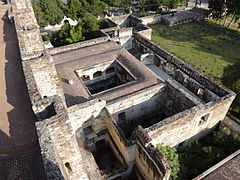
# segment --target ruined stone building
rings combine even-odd
[[[233,92],[217,84],[207,77],[195,70],[173,55],[151,42],[151,29],[141,20],[133,16],[123,16],[109,19],[114,26],[101,31],[105,35],[95,39],[55,48],[48,45],[42,41],[40,30],[34,15],[30,0],[16,0],[11,11],[11,17],[14,21],[18,38],[24,72],[28,88],[33,110],[37,118],[36,124],[40,147],[47,179],[99,179],[142,179],[151,180],[168,179],[171,170],[165,161],[162,153],[155,148],[156,144],[163,143],[172,147],[200,138],[212,130],[225,116],[235,96]]]

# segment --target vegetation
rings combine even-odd
[[[227,17],[231,17],[231,19],[227,25],[229,27],[233,22],[236,23],[240,18],[240,5],[239,0],[209,0],[209,7],[211,14],[211,16],[217,20],[222,19],[224,19],[223,24],[225,27],[226,20],[229,18]]]
[[[240,103],[239,99],[240,93],[239,88],[236,88],[235,82],[238,84],[240,77],[240,50],[240,41],[236,38],[220,33],[215,30],[201,25],[197,23],[190,23],[177,26],[171,27],[167,29],[162,28],[158,25],[149,25],[153,29],[152,36],[152,40],[157,44],[164,48],[173,54],[181,58],[187,63],[200,71],[206,75],[211,77],[220,84],[224,85],[233,90],[239,95],[235,100],[232,109],[240,114]]]
[[[180,180],[191,179],[195,177],[206,170],[226,157],[234,152],[239,149],[240,143],[240,137],[235,138],[231,135],[229,133],[226,129],[221,129],[215,131],[206,137],[200,140],[201,141],[196,141],[185,147],[179,148],[179,150],[165,146],[161,144],[157,145],[157,148],[161,150],[164,154],[171,168],[171,172],[170,179],[175,180]]]
[[[180,170],[180,162],[179,155],[176,149],[174,148],[168,147],[170,146],[165,146],[161,144],[159,144],[157,145],[157,149],[158,149],[162,152],[163,152],[166,159],[171,169],[170,180],[173,180],[178,179],[179,174]]]
[[[159,6],[164,6],[168,8],[170,10],[175,9],[179,6],[183,4],[185,4],[189,1],[187,0],[141,0],[143,1],[142,6],[144,7],[144,11],[159,11]],[[140,5],[141,7],[141,2]]]
[[[33,1],[33,7],[37,21],[40,26],[45,26],[49,24],[51,25],[58,24],[62,20],[64,16],[72,18],[74,20],[78,20],[79,18],[83,18],[87,13],[90,14],[95,15],[93,16],[101,15],[106,11],[107,5],[107,4],[99,0],[68,0],[68,6],[67,6],[60,0],[41,0],[37,1]]]
[[[119,6],[120,6],[121,2],[121,0],[102,0],[107,4],[112,6],[116,6],[114,7]]]
[[[54,34],[43,35],[43,40],[46,41],[50,40],[52,44],[55,48],[56,47],[73,43],[94,38],[99,36],[99,29],[105,28],[109,27],[108,23],[106,19],[103,19],[97,20],[96,17],[90,14],[86,13],[84,17],[82,19],[76,26],[72,26],[67,22],[65,22],[58,33]]]
[[[63,18],[66,12],[67,15],[67,9],[61,0],[41,0],[39,1],[35,1],[33,2],[33,6],[36,18],[40,26],[45,26],[49,24],[52,25],[59,23]]]
[[[98,22],[99,28],[102,29],[109,28],[108,20],[106,19],[99,19]]]

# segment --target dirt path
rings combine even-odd
[[[23,146],[35,143],[37,139],[36,132],[34,124],[34,115],[32,111],[29,99],[23,72],[21,64],[19,51],[18,47],[16,34],[14,25],[10,23],[6,16],[7,5],[3,5],[1,1],[0,2],[0,65],[0,153],[4,153],[1,150],[7,147],[12,147],[9,149],[15,149],[17,152],[19,146]],[[24,149],[19,148],[19,152]]]

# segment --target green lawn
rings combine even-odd
[[[152,36],[152,41],[159,45],[173,54],[182,59],[187,63],[196,69],[197,69],[206,75],[211,77],[219,83],[223,84],[229,87],[231,86],[231,81],[236,81],[240,74],[233,74],[228,72],[240,72],[240,69],[235,69],[235,64],[240,61],[240,40],[236,38],[231,37],[219,32],[196,23],[190,23],[177,26],[166,28],[162,28],[157,24],[149,26],[153,29]]]

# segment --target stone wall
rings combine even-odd
[[[154,145],[161,143],[163,143],[172,147],[173,147],[187,140],[192,141],[198,139],[202,137],[208,133],[217,125],[219,121],[223,120],[234,98],[235,97],[224,98],[219,102],[211,102],[205,106],[199,105],[184,111],[173,116],[165,119],[157,124],[153,125],[153,126],[146,129],[150,138],[151,136],[151,143]],[[203,119],[206,115],[207,119]]]
[[[72,20],[72,19],[65,16],[59,24],[52,25],[48,24],[47,26],[41,28],[41,32],[45,32],[52,33],[59,31],[64,24],[65,21],[68,21],[71,26],[75,26],[79,23],[78,22],[77,20]]]
[[[133,30],[132,29],[134,28],[130,27],[128,28],[123,28],[119,29],[118,34],[120,45],[126,49],[127,50],[132,48],[132,32]]]
[[[119,26],[123,24],[127,19],[129,15],[120,15],[122,16],[117,16],[109,18],[110,20]]]
[[[47,51],[50,55],[54,55],[60,53],[62,53],[68,51],[77,49],[93,45],[105,42],[106,42],[111,38],[108,35],[102,32],[103,37],[101,37],[93,39],[88,40],[75,43],[63,46],[47,49]]]
[[[88,113],[90,117],[92,114],[88,112],[84,109],[84,105],[87,107],[86,104],[80,104],[82,108],[78,109],[78,105],[72,106],[69,110],[69,118],[65,116],[58,116],[58,114],[48,119],[43,120],[36,123],[39,138],[42,152],[44,157],[45,169],[49,169],[49,176],[60,177],[64,176],[64,179],[78,179],[79,176],[83,179],[102,179],[102,177],[97,169],[97,167],[92,154],[86,151],[83,143],[85,141],[83,132],[82,131],[82,125],[84,122],[84,117],[83,119],[76,117],[78,116],[85,115],[82,112]],[[90,105],[89,109],[91,109],[94,110]],[[56,169],[57,166],[60,170]],[[52,163],[49,163],[49,159]],[[61,174],[57,173],[61,171]]]
[[[137,32],[146,38],[150,40],[151,40],[152,34],[152,29],[150,28]]]
[[[170,169],[164,159],[164,155],[159,151],[150,146],[149,147],[145,147],[140,143],[138,142],[136,146],[136,165],[138,169],[144,178],[146,180],[165,180],[169,179],[170,173]]]
[[[56,94],[62,97],[63,100],[63,93],[61,89],[61,86],[60,81],[57,74],[53,58],[50,56],[46,56],[48,55],[35,59],[24,62],[25,66],[29,66],[30,69],[34,79],[35,79],[36,86],[39,94],[40,94],[41,98],[52,96]],[[27,76],[27,74],[24,75]]]
[[[205,76],[185,63],[180,59],[165,50],[159,46],[150,41],[139,33],[135,33],[133,36],[133,47],[137,49],[142,53],[153,52],[157,55],[155,56],[160,56],[164,61],[165,59],[164,66],[168,66],[168,70],[164,70],[166,73],[175,79],[176,77],[176,73],[178,69],[185,73],[187,75],[192,78],[211,91],[215,94],[221,97],[225,96],[228,94],[233,95],[235,94],[231,91],[222,86],[221,86],[216,83],[210,78]]]
[[[44,50],[44,48],[40,34],[39,26],[38,26],[33,10],[30,0],[19,0],[21,1],[17,1],[13,2],[15,3],[12,9],[12,13],[14,14],[14,19],[19,46],[22,60],[30,59],[33,58],[41,56]]]
[[[112,118],[108,117],[107,119],[106,117],[106,122],[108,131],[110,135],[114,141],[118,149],[118,152],[122,153],[120,154],[122,155],[118,155],[119,159],[121,159],[122,162],[125,163],[129,164],[130,162],[130,158],[128,152],[128,150],[125,144],[125,140],[123,138],[121,130],[120,130],[114,122]],[[122,159],[123,158],[125,159]]]
[[[112,102],[107,103],[107,109],[117,122],[118,122],[118,114],[125,112],[126,114],[126,120],[130,120],[129,121],[141,116],[150,111],[152,111],[153,108],[154,110],[161,99],[161,97],[160,99],[163,89],[164,89],[162,84],[159,85],[153,86],[149,88],[130,95]]]
[[[156,24],[161,22],[161,15],[160,14],[156,15],[148,16],[140,18],[142,20],[142,24],[147,25],[152,24]]]

